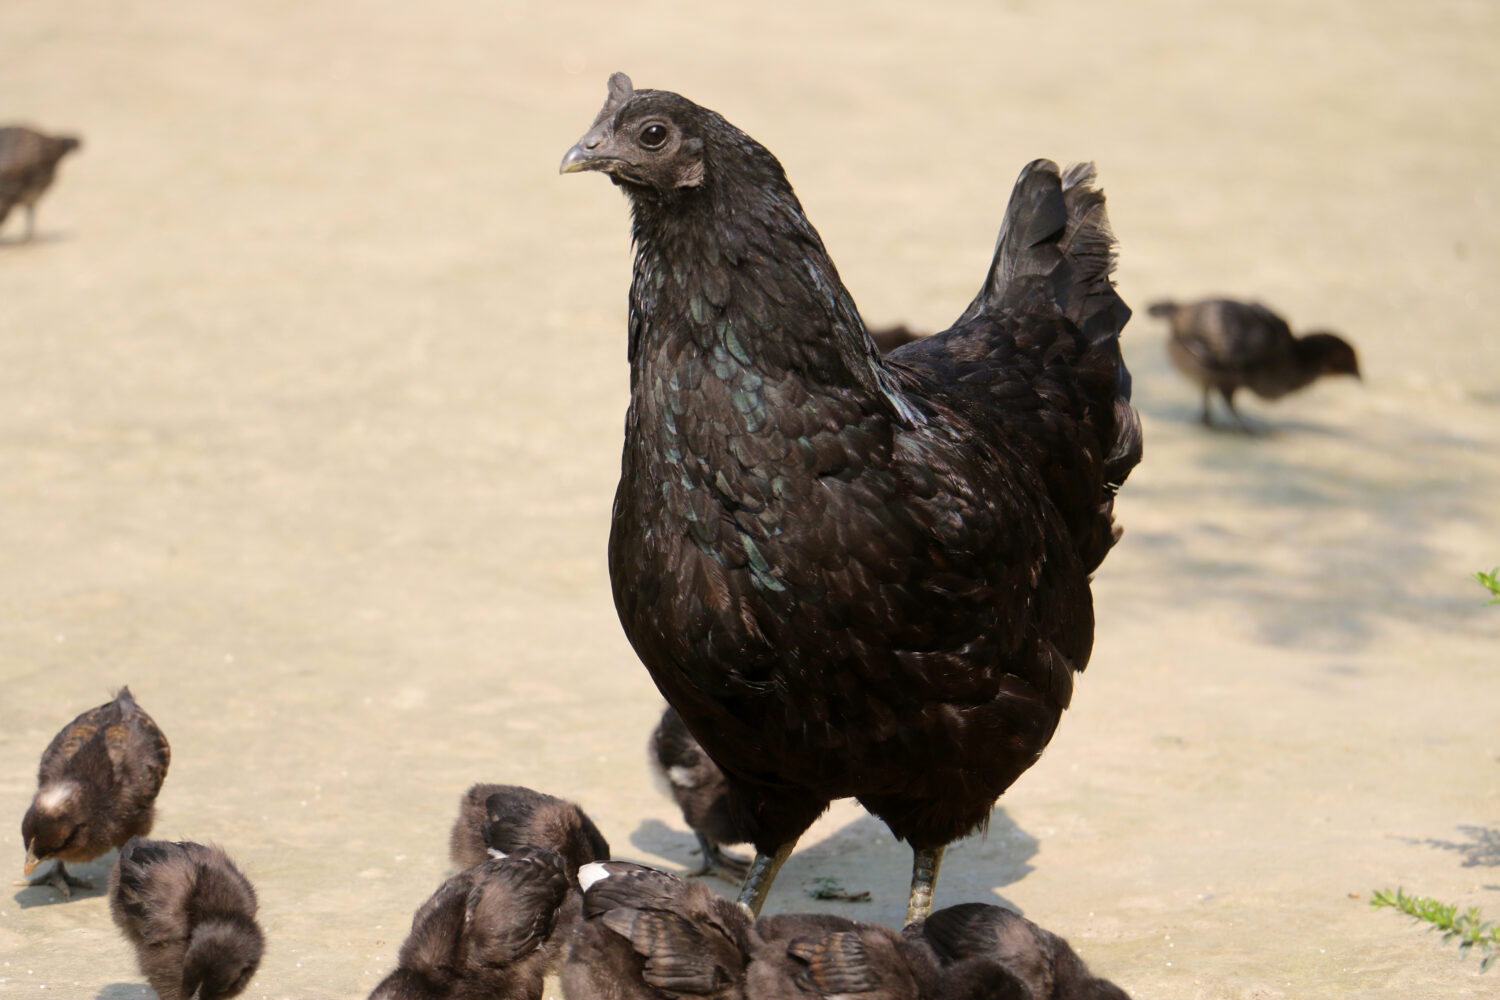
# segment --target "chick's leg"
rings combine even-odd
[[[702,832],[698,832],[697,837],[703,860],[701,868],[692,874],[696,876],[717,875],[728,881],[739,883],[745,879],[751,866],[749,861],[724,851],[720,847],[709,840]]]
[[[925,919],[931,911],[935,886],[945,847],[939,847],[930,849],[914,849],[913,872],[905,923],[909,925],[914,922]]]
[[[1252,434],[1256,433],[1255,429],[1236,408],[1233,399],[1234,389],[1225,389],[1221,391],[1226,404],[1231,414],[1237,423],[1239,430],[1247,434]]]
[[[48,873],[29,879],[17,880],[14,885],[24,887],[50,885],[58,889],[64,898],[71,898],[71,887],[93,890],[94,885],[87,880],[67,873],[63,862],[59,860]]]
[[[741,886],[737,902],[753,916],[758,916],[778,871],[793,851],[796,841],[792,840],[780,846],[771,855],[758,851]]]

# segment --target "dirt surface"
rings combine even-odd
[[[391,967],[413,911],[447,872],[446,835],[463,788],[478,779],[525,783],[583,802],[621,856],[671,867],[693,864],[691,836],[644,770],[644,742],[661,704],[615,622],[603,558],[627,389],[623,314],[630,257],[625,200],[600,177],[558,177],[558,159],[589,125],[615,69],[718,109],[778,153],[869,321],[945,326],[979,285],[1012,180],[1029,158],[1096,159],[1121,245],[1120,289],[1138,310],[1126,338],[1148,449],[1119,506],[1126,537],[1098,575],[1096,653],[1050,751],[998,805],[990,832],[951,849],[936,901],[1003,900],[1070,940],[1093,968],[1143,998],[1495,997],[1500,978],[1402,917],[1369,909],[1371,890],[1396,885],[1500,915],[1500,615],[1468,575],[1500,562],[1500,210],[1492,181],[1500,144],[1500,9],[1489,3],[1196,4],[880,3],[637,4],[258,2],[219,3],[8,0],[0,9],[0,115],[86,138],[39,209],[37,240],[23,247],[13,218],[0,239],[0,851],[20,877],[19,829],[42,748],[62,724],[127,682],[173,741],[156,835],[221,843],[259,887],[270,950],[248,997],[363,997]],[[1366,379],[1324,383],[1277,405],[1244,403],[1265,435],[1206,434],[1195,422],[1197,395],[1168,368],[1149,301],[1216,293],[1263,297],[1302,327],[1334,327],[1358,344]],[[0,996],[149,997],[97,891],[63,904],[50,888],[0,893]],[[825,816],[784,870],[769,906],[899,921],[910,860],[879,824],[845,802]],[[821,875],[873,893],[873,903],[814,903],[805,891]],[[114,854],[83,868],[102,886]]]

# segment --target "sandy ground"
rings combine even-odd
[[[1396,885],[1500,914],[1500,617],[1468,575],[1500,562],[1500,211],[1492,179],[1500,144],[1500,13],[1488,2],[1239,4],[918,3],[697,5],[295,1],[218,3],[8,0],[0,9],[0,116],[83,134],[26,247],[0,242],[0,852],[20,876],[19,827],[40,752],[60,725],[128,682],[173,741],[156,835],[222,843],[259,886],[270,949],[249,997],[362,997],[391,967],[413,911],[447,872],[446,835],[460,792],[474,780],[518,781],[580,800],[622,856],[671,867],[693,863],[686,827],[645,774],[643,744],[661,703],[616,625],[603,558],[626,393],[624,306],[630,257],[625,201],[601,177],[557,177],[557,160],[589,124],[616,68],[722,111],[778,153],[870,321],[946,325],[978,286],[1013,177],[1033,156],[1097,160],[1122,248],[1120,288],[1139,311],[1127,340],[1148,452],[1120,504],[1127,535],[1098,576],[1096,654],[1050,752],[998,805],[990,833],[951,849],[937,903],[1002,899],[1070,940],[1096,970],[1145,998],[1494,997],[1500,978],[1402,917],[1368,908],[1372,889]],[[1167,367],[1148,301],[1220,292],[1265,298],[1302,325],[1336,327],[1358,342],[1367,380],[1322,384],[1277,406],[1246,404],[1268,435],[1205,434],[1194,422],[1197,395]],[[98,892],[62,904],[49,888],[0,893],[0,996],[149,997]],[[786,867],[769,905],[896,922],[903,908],[908,852],[854,806],[836,805]],[[874,893],[866,905],[812,902],[804,890],[823,874]],[[103,885],[113,853],[83,870]]]

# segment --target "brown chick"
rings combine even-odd
[[[648,867],[622,862],[605,862],[586,865],[578,873],[584,892],[584,918],[575,931],[560,977],[567,1000],[659,1000],[663,998],[703,998],[707,1000],[745,1000],[743,982],[752,932],[747,912],[703,886]]]
[[[50,136],[23,126],[0,127],[0,227],[15,204],[23,205],[26,212],[26,227],[24,241],[29,241],[34,233],[35,204],[52,183],[60,160],[67,154],[81,146],[81,140],[72,136]]]
[[[576,897],[563,857],[550,850],[527,847],[501,858],[492,858],[449,877],[415,913],[410,934],[399,952],[398,967],[373,990],[369,1000],[541,1000],[546,972],[557,962],[566,943],[567,929],[561,913],[569,896]]]
[[[89,883],[66,873],[64,862],[88,862],[134,837],[149,834],[154,818],[154,803],[170,764],[170,749],[166,737],[148,714],[138,706],[127,687],[122,687],[114,700],[79,715],[54,738],[42,755],[38,776],[38,790],[21,824],[22,840],[27,852],[24,872],[28,875],[44,860],[55,859],[57,863],[50,873],[19,885],[53,884],[67,898],[71,886],[93,888]]]
[[[947,963],[941,962],[927,943],[881,926],[857,922],[829,914],[779,914],[758,920],[746,980],[747,995],[754,1000],[814,1000],[819,997],[838,997],[847,1000],[1033,1000],[1022,982],[999,963],[989,958],[973,958]]]
[[[990,904],[966,903],[933,912],[925,921],[908,926],[903,934],[910,940],[923,940],[945,966],[976,959],[988,959],[1000,963],[1025,985],[1032,1000],[1129,1000],[1127,993],[1110,981],[1095,977],[1066,941],[1006,908]]]
[[[589,862],[607,860],[610,855],[609,845],[591,819],[574,803],[521,786],[476,783],[460,799],[459,814],[450,833],[450,858],[458,868],[468,868],[489,860],[495,850],[508,855],[524,847],[541,847],[557,852],[566,862],[569,879],[576,880],[578,867]]]
[[[746,972],[746,993],[757,1000],[798,1000],[822,997],[851,997],[860,1000],[920,1000],[939,997],[940,968],[927,950],[905,942],[897,932],[878,925],[864,924],[830,914],[778,914],[757,920],[751,961]]]
[[[737,884],[748,870],[749,862],[722,850],[722,845],[747,842],[750,836],[736,823],[728,805],[728,785],[723,773],[688,730],[676,710],[668,705],[650,739],[648,761],[653,771],[666,786],[697,839],[704,862],[694,875],[716,874]]]
[[[122,848],[110,880],[109,896],[112,918],[136,950],[139,969],[162,1000],[221,1000],[241,994],[256,971],[264,950],[263,934],[255,919],[257,900],[253,887],[221,849],[190,842],[176,843],[133,838]]]
[[[1322,331],[1295,336],[1284,319],[1261,304],[1217,299],[1184,304],[1159,302],[1149,306],[1149,315],[1168,319],[1171,328],[1167,349],[1170,360],[1179,371],[1201,388],[1203,395],[1201,422],[1211,427],[1210,395],[1216,390],[1242,430],[1251,430],[1234,405],[1233,395],[1242,387],[1265,399],[1276,399],[1305,387],[1324,375],[1360,375],[1355,349],[1339,335]]]
[[[888,354],[897,348],[922,339],[927,335],[912,330],[903,323],[892,327],[869,329],[869,334],[881,354]]]

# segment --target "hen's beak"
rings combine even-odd
[[[607,170],[617,159],[608,152],[610,145],[608,141],[610,131],[608,125],[604,124],[593,129],[588,133],[564,155],[560,165],[560,173],[570,173],[588,170]]]

